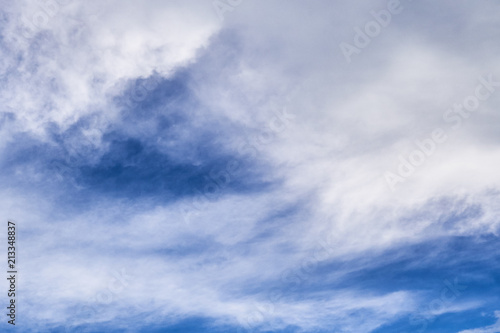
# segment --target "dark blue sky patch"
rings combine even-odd
[[[222,186],[218,194],[249,192],[263,190],[269,185],[261,180],[261,173],[265,171],[259,161],[236,155],[223,149],[210,139],[211,134],[202,134],[195,139],[198,143],[186,147],[179,143],[179,151],[190,149],[196,157],[197,164],[193,164],[191,159],[182,160],[165,153],[151,137],[126,137],[119,131],[110,131],[103,134],[102,141],[107,150],[96,147],[83,135],[83,131],[90,128],[94,119],[90,116],[82,119],[65,131],[61,131],[57,126],[49,123],[47,130],[52,139],[52,143],[42,143],[27,135],[17,135],[8,145],[7,159],[2,161],[6,183],[32,192],[38,190],[46,193],[45,197],[60,201],[60,207],[67,209],[79,206],[83,209],[93,202],[97,202],[102,198],[111,199],[115,198],[132,200],[146,198],[161,204],[189,196],[203,195],[208,185],[220,182],[227,168],[235,160],[239,165],[238,170],[231,174],[230,181]],[[35,179],[23,176],[22,168],[29,168],[38,175]]]
[[[354,287],[359,289],[374,290],[389,292],[401,290],[432,290],[441,286],[444,280],[458,278],[464,283],[468,284],[470,288],[480,288],[476,290],[480,292],[483,285],[490,285],[487,289],[495,287],[495,282],[500,276],[496,269],[500,264],[500,250],[498,250],[498,238],[493,236],[486,236],[482,237],[458,237],[442,238],[408,246],[401,246],[395,249],[353,261],[328,263],[318,267],[317,276],[322,276],[323,281],[314,281],[313,285],[322,285],[326,288],[332,287],[339,288],[349,288]],[[354,268],[353,272],[348,274],[340,283],[325,285],[324,280],[329,271],[333,271],[344,268]],[[477,253],[483,250],[484,257],[478,257]]]
[[[126,199],[151,198],[160,202],[170,201],[187,196],[204,195],[207,188],[220,181],[233,160],[240,166],[230,176],[230,181],[223,185],[219,194],[238,192],[259,191],[269,186],[269,181],[262,182],[262,175],[268,171],[261,161],[227,149],[229,141],[234,139],[226,134],[226,129],[234,129],[224,119],[206,115],[189,86],[191,81],[189,72],[185,70],[168,80],[157,75],[132,81],[128,90],[114,101],[122,108],[119,120],[104,127],[95,128],[100,120],[97,114],[83,116],[66,130],[53,123],[47,123],[45,129],[52,142],[42,143],[29,136],[19,135],[8,148],[9,154],[7,170],[11,177],[10,182],[16,186],[23,184],[32,188],[40,187],[45,191],[64,193],[62,200],[72,202],[76,205],[84,205],[101,195],[107,198],[121,198]],[[28,165],[35,168],[37,173],[43,174],[36,181],[17,178],[15,170]],[[96,137],[89,136],[89,132],[97,132]]]
[[[144,195],[160,195],[164,197],[177,197],[195,193],[196,189],[201,189],[208,180],[206,179],[212,169],[219,169],[231,156],[219,156],[213,160],[207,160],[201,165],[195,165],[173,161],[169,157],[162,154],[153,147],[149,147],[135,139],[124,139],[122,140],[112,140],[108,152],[104,154],[97,165],[86,165],[79,167],[79,177],[76,181],[85,188],[125,197],[138,197]],[[236,181],[231,185],[237,185]]]
[[[242,326],[232,326],[227,324],[223,324],[210,318],[196,317],[190,317],[169,325],[165,323],[159,323],[153,326],[144,327],[139,330],[139,332],[158,333],[199,333],[203,332],[212,333],[233,333],[238,332],[244,333],[249,332],[276,333],[292,333],[299,332],[299,329],[291,327],[285,329],[271,330],[273,331],[260,330],[254,331],[251,329],[247,331]]]
[[[299,265],[284,272],[278,281],[268,281],[265,285],[255,286],[246,286],[246,291],[265,295],[272,291],[282,299],[297,300],[307,300],[316,295],[334,294],[336,290],[357,290],[364,293],[377,295],[403,291],[414,291],[430,301],[440,297],[442,290],[447,287],[448,282],[457,284],[466,288],[456,301],[480,301],[493,308],[500,302],[500,250],[498,250],[498,237],[486,236],[484,237],[455,237],[430,241],[416,245],[404,246],[373,255],[368,253],[366,257],[348,261],[318,262],[312,266],[304,265],[305,269]],[[347,271],[349,272],[339,280],[332,279],[336,272]],[[485,254],[481,259],[477,256],[482,250]]]

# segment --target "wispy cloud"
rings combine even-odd
[[[447,0],[436,3],[401,1],[402,11],[394,11],[395,1],[362,1],[347,3],[288,1],[111,1],[105,2],[55,1],[5,3],[0,18],[1,33],[0,126],[0,211],[19,225],[20,287],[20,321],[24,331],[167,331],[378,332],[426,330],[430,332],[496,332],[497,326],[465,331],[459,316],[477,324],[481,313],[494,313],[498,306],[491,296],[500,289],[495,277],[499,223],[498,119],[500,69],[495,54],[498,4],[488,1],[478,4]],[[387,11],[394,14],[362,50],[352,35]],[[386,172],[397,175],[402,160],[415,161],[419,150],[425,158],[404,180],[388,186]],[[347,41],[359,49],[348,64],[340,44]],[[451,301],[448,283],[468,287]],[[442,130],[447,140],[434,141],[436,128]],[[429,137],[435,145],[429,153]]]
[[[497,318],[497,322],[495,324],[482,328],[466,330],[461,331],[458,333],[495,333],[499,331],[500,331],[500,319],[500,313],[497,311],[495,311],[495,317]]]

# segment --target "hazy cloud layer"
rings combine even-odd
[[[500,203],[499,143],[500,67],[496,58],[499,5],[493,1],[359,1],[355,3],[323,1],[61,1],[3,3],[1,19],[0,160],[0,211],[18,223],[20,265],[19,325],[27,332],[63,331],[192,332],[497,332],[499,279],[497,271]]]

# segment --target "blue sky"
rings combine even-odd
[[[26,1],[3,2],[0,18],[0,210],[4,219],[17,222],[19,269],[16,328],[1,320],[1,332],[224,332],[495,333],[500,332],[499,172],[500,71],[497,40],[499,4],[494,1],[338,1],[190,0]]]

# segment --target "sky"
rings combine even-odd
[[[500,333],[500,144],[500,71],[498,38],[500,5],[497,1],[431,0],[310,1],[298,0],[36,0],[0,1],[0,187],[1,241],[7,258],[7,221],[16,223],[17,289],[15,326],[8,323],[8,279],[1,284],[2,332],[41,332],[374,333]]]

